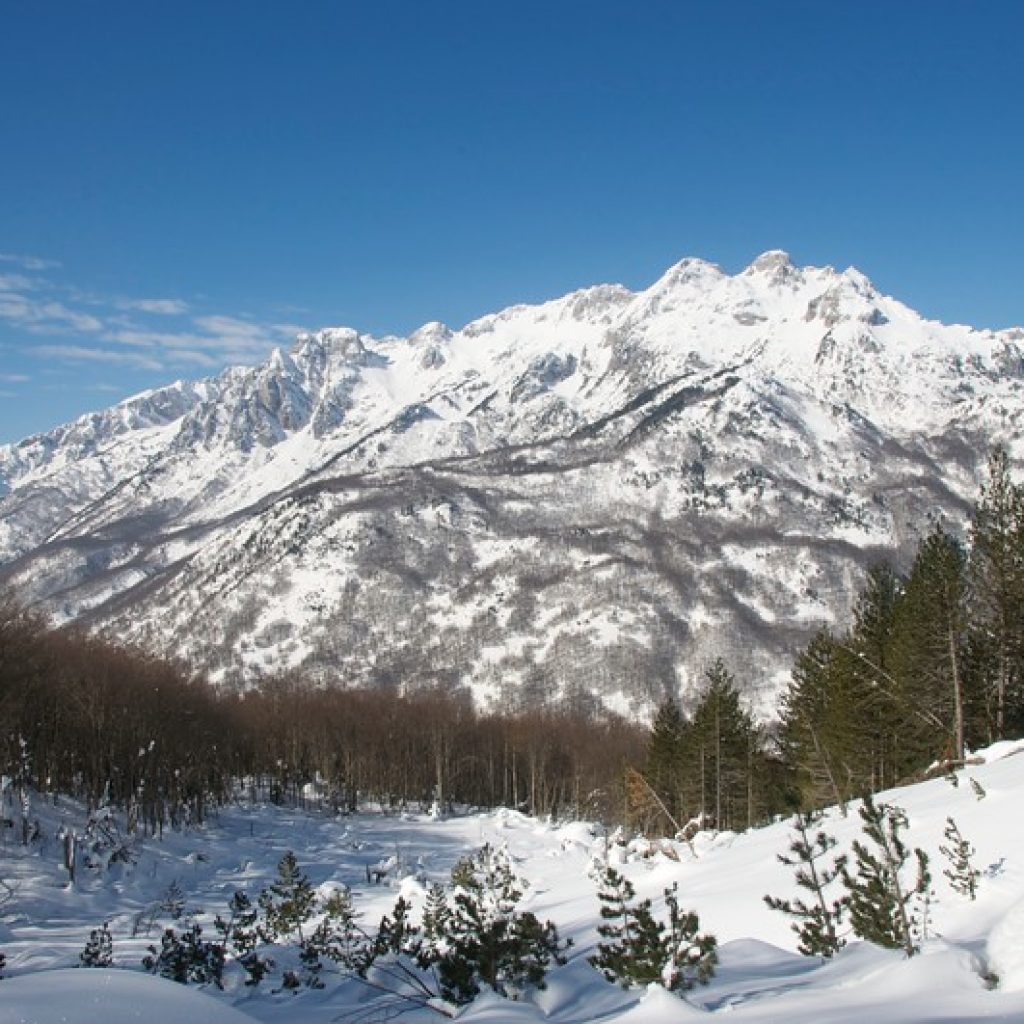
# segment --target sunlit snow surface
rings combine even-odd
[[[28,856],[9,838],[0,851],[1,874],[17,894],[3,909],[0,947],[8,956],[8,977],[0,983],[0,1024],[123,1024],[249,1020],[321,1024],[381,1006],[357,984],[329,979],[325,991],[271,994],[272,982],[254,994],[229,970],[225,992],[195,992],[143,974],[138,965],[147,943],[157,941],[161,921],[134,939],[131,930],[176,879],[206,927],[236,887],[253,894],[269,881],[284,850],[293,849],[314,883],[342,882],[351,885],[365,922],[375,922],[399,893],[422,902],[427,882],[444,879],[454,860],[484,842],[507,844],[521,877],[529,881],[526,906],[576,941],[569,964],[551,973],[548,988],[516,1004],[487,995],[463,1011],[462,1021],[654,1024],[713,1018],[767,1024],[909,1024],[1024,1020],[1024,821],[1018,810],[1024,782],[1024,744],[1002,744],[957,773],[958,786],[945,777],[880,796],[905,808],[911,821],[907,840],[931,853],[935,880],[934,937],[914,959],[854,941],[830,964],[799,956],[786,918],[763,905],[762,896],[794,893],[791,871],[775,861],[790,839],[787,822],[744,834],[699,834],[690,850],[686,845],[614,844],[599,826],[542,822],[509,810],[435,820],[425,815],[363,814],[347,818],[262,807],[226,809],[204,830],[167,834],[163,842],[148,842],[137,866],[125,875],[98,877],[85,870],[75,890],[65,886],[54,840]],[[659,897],[664,887],[678,881],[683,904],[699,911],[702,928],[719,936],[721,963],[712,985],[692,991],[685,1002],[658,989],[625,991],[607,983],[585,962],[597,940],[598,911],[593,866],[608,859],[622,868],[643,896]],[[983,871],[978,900],[972,903],[948,888],[939,851],[948,814],[976,849],[975,864]],[[72,970],[89,931],[110,920],[118,971]],[[858,818],[853,807],[847,819],[831,811],[824,825],[846,849],[859,832]],[[58,809],[38,807],[48,836],[61,820],[81,822],[81,810],[62,803]],[[401,864],[385,885],[366,885],[366,865]],[[416,1011],[402,1019],[418,1022],[439,1020],[431,1011]],[[990,991],[981,975],[996,973],[1000,986]]]

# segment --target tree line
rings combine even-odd
[[[211,806],[240,797],[315,804],[346,812],[368,803],[388,808],[465,805],[517,807],[531,814],[614,818],[621,815],[623,766],[642,758],[646,730],[618,716],[558,705],[521,714],[487,713],[476,709],[468,692],[427,689],[406,692],[316,686],[297,676],[273,677],[240,694],[217,689],[175,664],[74,629],[56,629],[8,595],[0,599],[0,772],[9,779],[12,802],[22,796],[21,829],[26,837],[31,827],[30,793],[76,796],[93,809],[105,802],[126,810],[131,831],[150,832],[204,818]]]
[[[789,685],[782,696],[778,721],[770,728],[759,728],[744,707],[735,681],[720,661],[707,670],[694,711],[687,717],[673,699],[666,700],[657,712],[643,762],[630,785],[632,820],[651,831],[677,831],[688,822],[720,828],[742,828],[778,812],[837,804],[911,780],[927,770],[961,764],[970,749],[1024,733],[1024,485],[1012,479],[1006,452],[998,448],[990,457],[987,477],[975,506],[965,542],[936,523],[921,542],[908,572],[901,575],[891,563],[872,567],[856,601],[850,626],[845,631],[822,628],[796,657]]]

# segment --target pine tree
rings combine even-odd
[[[972,901],[976,899],[981,872],[973,867],[972,861],[975,851],[972,845],[961,834],[957,824],[952,817],[947,817],[944,835],[948,845],[938,847],[950,864],[942,872],[955,892],[968,897]]]
[[[645,760],[644,778],[657,795],[669,821],[663,823],[663,827],[671,826],[672,832],[676,831],[682,814],[681,795],[684,774],[683,745],[686,724],[678,703],[670,696],[659,706],[653,722]]]
[[[975,639],[974,649],[985,654],[983,672],[990,740],[1004,738],[1024,723],[1019,709],[1021,692],[1024,688],[1024,486],[1012,482],[1006,450],[998,447],[990,456],[987,479],[976,507],[970,537],[969,573],[972,602],[972,629]]]
[[[664,892],[669,918],[668,925],[654,918],[651,899],[636,901],[635,889],[631,882],[613,868],[608,866],[602,874],[599,892],[602,922],[597,929],[603,940],[589,962],[603,972],[606,979],[624,986],[658,984],[672,991],[683,991],[708,982],[713,975],[717,957],[715,937],[699,933],[699,921],[695,913],[680,911],[676,885]]]
[[[564,963],[563,953],[569,943],[561,943],[557,929],[551,922],[542,923],[531,913],[518,910],[523,892],[512,868],[507,852],[485,845],[476,854],[459,862],[452,871],[452,892],[445,918],[445,947],[436,963],[443,996],[457,1003],[467,1002],[476,996],[484,984],[500,995],[514,998],[531,985],[542,989],[550,962]]]
[[[261,940],[257,909],[243,891],[237,889],[229,902],[229,916],[227,920],[218,915],[215,920],[215,927],[221,938],[220,944],[225,953],[229,950],[248,975],[245,985],[253,987],[258,986],[274,966],[273,960],[259,954],[258,947]]]
[[[896,612],[893,635],[893,675],[898,685],[903,721],[899,722],[901,746],[911,760],[908,767],[921,768],[940,757],[963,761],[966,747],[967,676],[964,661],[967,632],[967,588],[965,552],[958,541],[940,528],[935,528],[920,545]]]
[[[854,933],[861,938],[887,948],[902,949],[909,958],[919,950],[917,938],[927,927],[927,921],[919,916],[921,902],[927,897],[930,887],[927,855],[919,848],[914,851],[918,866],[917,882],[913,888],[905,889],[901,874],[910,854],[899,834],[908,824],[905,812],[897,806],[884,804],[875,805],[870,796],[865,796],[860,811],[864,834],[873,843],[873,850],[858,840],[853,841],[855,873],[842,868],[843,882],[847,889],[850,920]]]
[[[112,939],[108,922],[104,922],[99,929],[93,929],[79,958],[81,967],[109,968],[113,965],[113,954]]]
[[[753,823],[756,808],[761,802],[760,785],[763,754],[759,737],[751,716],[742,706],[735,680],[720,658],[706,670],[703,690],[684,733],[685,771],[691,781],[690,794],[697,785],[696,792],[687,799],[686,813],[712,821],[717,829],[749,827]]]
[[[320,908],[321,919],[311,934],[302,944],[300,955],[311,987],[323,987],[318,975],[322,969],[321,956],[342,967],[350,969],[357,963],[362,944],[362,936],[357,927],[350,890],[343,888],[329,895]]]
[[[838,932],[842,922],[845,898],[829,901],[825,894],[826,888],[840,876],[846,863],[845,855],[837,856],[829,867],[819,863],[836,845],[836,839],[819,829],[812,837],[811,832],[821,821],[821,814],[797,814],[792,824],[796,832],[789,846],[791,856],[779,853],[778,860],[785,865],[796,868],[796,884],[810,894],[809,902],[799,898],[787,900],[769,896],[763,897],[768,906],[796,918],[792,925],[799,938],[798,950],[805,955],[829,958],[846,944]]]
[[[303,934],[303,926],[307,924],[314,913],[316,894],[307,876],[299,868],[293,851],[287,851],[278,864],[277,879],[259,895],[258,904],[264,916],[261,938],[268,943],[297,934],[301,941]]]
[[[202,926],[194,924],[189,928],[177,934],[173,928],[167,928],[161,938],[160,948],[150,945],[142,963],[146,970],[182,984],[214,984],[219,988],[223,987],[223,972],[225,961],[225,952],[222,944],[202,939]]]

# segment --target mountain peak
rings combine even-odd
[[[779,284],[801,276],[801,272],[793,263],[789,254],[782,250],[768,250],[757,257],[742,273],[746,276],[764,276],[773,284]]]

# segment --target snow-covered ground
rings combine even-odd
[[[1024,744],[1002,744],[957,774],[957,786],[946,777],[879,796],[905,808],[910,822],[907,839],[930,854],[935,878],[934,935],[914,959],[854,941],[830,963],[800,956],[787,918],[764,905],[763,895],[795,896],[792,871],[776,861],[790,841],[788,821],[743,834],[698,834],[692,849],[684,845],[617,844],[601,827],[543,822],[507,810],[435,820],[426,815],[363,814],[346,818],[263,806],[225,808],[207,827],[146,841],[136,864],[98,873],[83,868],[74,887],[68,884],[54,832],[61,822],[82,826],[82,810],[68,803],[34,808],[44,827],[44,839],[27,854],[8,832],[0,849],[0,877],[15,894],[0,909],[0,950],[7,954],[6,976],[0,983],[0,1024],[94,1024],[259,1021],[322,1024],[374,1010],[373,996],[356,982],[329,979],[325,990],[273,994],[267,982],[254,994],[230,971],[225,991],[188,989],[143,973],[139,962],[168,919],[155,909],[172,883],[177,883],[198,920],[208,927],[236,887],[254,895],[272,879],[281,854],[291,848],[315,885],[340,881],[350,886],[364,923],[374,924],[400,893],[421,900],[427,881],[444,880],[455,859],[485,843],[506,845],[522,878],[529,881],[525,906],[575,940],[568,964],[550,973],[548,988],[516,1003],[486,995],[461,1012],[465,1021],[636,1024],[658,1024],[723,1015],[738,1022],[852,1023],[1024,1021],[1024,818],[1019,811],[1024,782]],[[617,863],[643,896],[658,898],[667,885],[678,881],[682,904],[699,912],[702,930],[713,932],[720,942],[720,965],[711,985],[689,992],[686,1002],[661,990],[623,990],[606,982],[586,961],[597,941],[598,907],[593,867],[607,860]],[[976,849],[974,863],[982,872],[978,899],[972,902],[949,889],[939,848],[948,815]],[[73,969],[90,931],[108,920],[113,934],[116,971]],[[848,818],[831,811],[824,824],[845,850],[859,834],[859,818],[852,807]],[[367,868],[384,865],[390,873],[380,885],[367,883]],[[440,1020],[431,1010],[415,1010],[404,1020]],[[985,985],[988,971],[999,977],[998,987]]]

